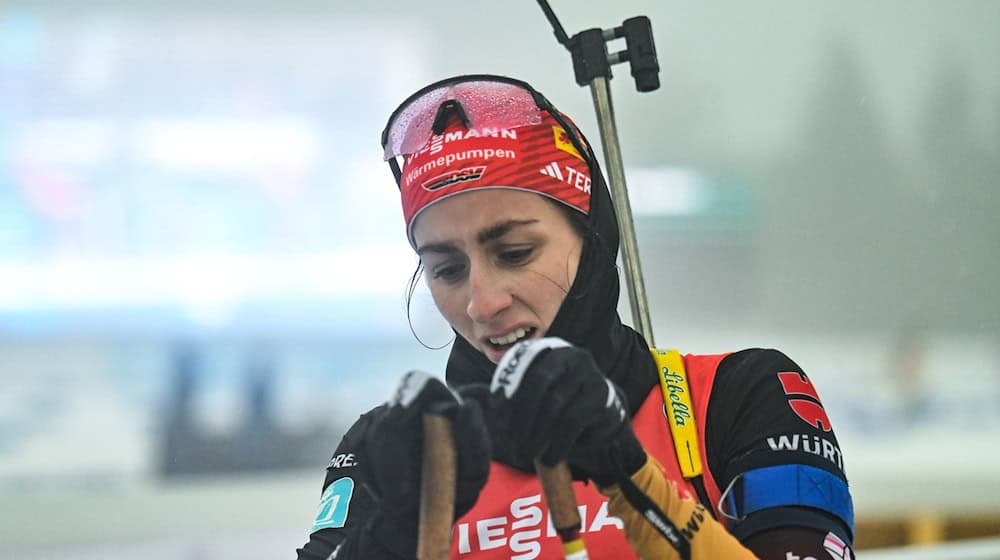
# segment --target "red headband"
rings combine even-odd
[[[520,126],[515,128],[468,128],[456,121],[441,134],[433,136],[425,146],[415,153],[406,155],[402,169],[401,188],[402,203],[408,238],[413,244],[412,229],[415,219],[423,209],[444,198],[474,189],[487,188],[504,188],[524,190],[548,196],[584,213],[589,213],[591,178],[587,164],[570,141],[564,129],[548,114],[544,112],[541,124]]]

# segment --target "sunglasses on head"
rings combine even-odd
[[[398,158],[413,155],[428,148],[433,138],[440,135],[456,118],[468,129],[507,129],[540,124],[543,118],[542,111],[552,116],[566,132],[569,140],[580,154],[584,154],[587,163],[593,172],[595,158],[588,144],[582,142],[576,127],[541,94],[525,82],[508,77],[484,74],[476,74],[448,78],[428,85],[408,97],[391,114],[381,136],[384,158],[389,164],[398,186],[401,186],[401,166]]]

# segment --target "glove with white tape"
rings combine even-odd
[[[496,445],[510,449],[522,464],[538,458],[548,467],[566,459],[577,478],[590,478],[601,486],[609,485],[637,471],[646,461],[645,451],[632,430],[623,396],[618,388],[603,375],[589,351],[574,346],[559,338],[550,337],[520,342],[507,351],[497,366],[490,387],[491,431]]]

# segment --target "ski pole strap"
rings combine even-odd
[[[671,545],[678,553],[681,560],[691,560],[690,541],[683,535],[677,527],[655,503],[628,477],[625,477],[618,483],[624,497]]]

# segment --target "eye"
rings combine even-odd
[[[465,269],[464,263],[452,262],[444,263],[432,268],[432,275],[433,279],[440,280],[449,283],[455,283],[461,280],[464,275]]]
[[[517,265],[528,261],[531,257],[534,251],[534,247],[520,247],[516,248],[506,249],[499,252],[499,258],[503,263]]]

